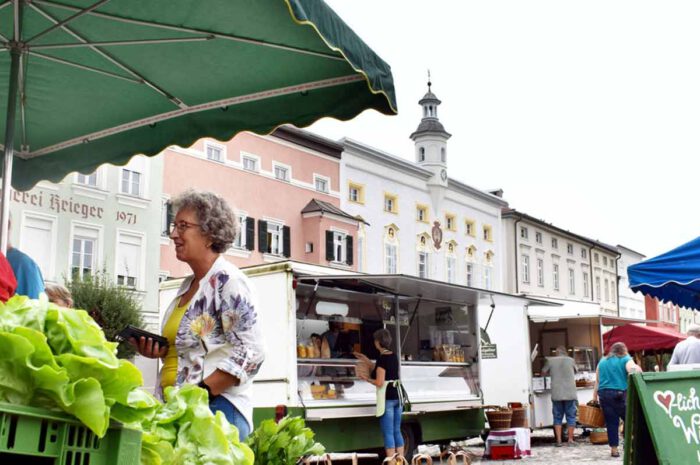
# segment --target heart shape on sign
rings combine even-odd
[[[665,410],[667,414],[671,417],[671,406],[675,397],[675,392],[668,390],[662,392],[657,390],[654,394],[654,400],[661,408]]]

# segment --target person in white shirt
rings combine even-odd
[[[678,343],[674,349],[669,365],[695,364],[700,363],[700,325],[693,324],[687,329],[688,338],[682,342]]]

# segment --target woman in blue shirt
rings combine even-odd
[[[593,394],[593,401],[599,400],[605,418],[608,440],[611,450],[611,456],[616,457],[620,456],[618,449],[619,441],[619,420],[624,421],[626,409],[626,394],[628,383],[628,373],[643,372],[629,354],[626,345],[620,341],[611,346],[609,353],[598,363],[596,384]]]

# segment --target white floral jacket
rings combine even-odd
[[[231,387],[222,394],[245,416],[252,430],[252,380],[264,360],[264,349],[260,315],[256,310],[257,303],[248,278],[235,266],[220,256],[214,263],[205,277],[200,281],[198,290],[191,300],[178,328],[175,342],[178,358],[176,385],[187,383],[197,384],[217,369],[229,373],[240,380],[240,385]],[[182,295],[187,292],[194,278],[190,275],[181,286],[176,297],[170,305],[163,319],[164,326]]]

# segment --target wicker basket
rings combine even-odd
[[[511,423],[513,411],[509,409],[499,409],[495,410],[487,410],[486,414],[491,430],[496,430],[507,429],[511,428]]]
[[[607,430],[603,429],[602,431],[597,430],[591,431],[591,433],[589,437],[591,443],[594,444],[608,444]]]
[[[579,405],[578,409],[579,415],[579,422],[583,425],[594,427],[605,427],[605,421],[603,413],[601,408],[587,405]]]
[[[527,410],[525,407],[512,407],[512,415],[510,427],[513,428],[524,428],[528,427]]]

